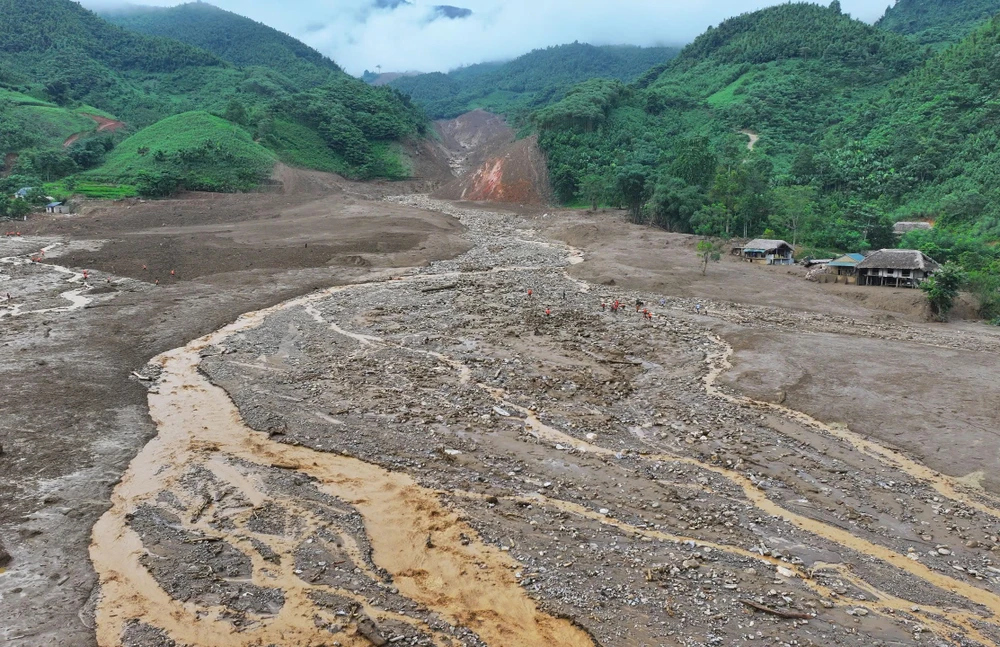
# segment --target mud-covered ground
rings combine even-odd
[[[260,309],[313,290],[369,277],[395,275],[407,268],[460,253],[468,248],[457,220],[434,213],[363,200],[354,191],[379,191],[382,187],[357,187],[329,175],[289,172],[294,192],[274,195],[194,196],[167,201],[97,206],[81,215],[37,218],[17,225],[22,236],[0,237],[0,495],[0,570],[0,643],[21,646],[94,644],[92,613],[97,578],[87,556],[92,526],[109,504],[111,490],[135,454],[156,432],[149,417],[145,384],[134,376],[153,356],[216,329],[246,311]]]
[[[121,537],[120,553],[98,541],[91,551],[106,587],[97,622],[130,645],[176,644],[265,644],[275,635],[294,636],[294,644],[716,645],[989,645],[998,643],[1000,503],[973,482],[941,474],[841,424],[825,424],[778,403],[758,402],[719,384],[735,357],[728,339],[777,329],[952,352],[997,353],[997,336],[958,328],[893,325],[871,315],[859,319],[640,292],[575,280],[580,253],[537,234],[535,219],[407,198],[401,201],[454,214],[468,227],[469,253],[393,278],[312,294],[163,357],[146,371],[164,376],[151,399],[163,441],[138,457],[95,537]],[[183,603],[168,614],[148,612],[169,603],[162,593]],[[619,313],[606,309],[615,298],[625,305]]]
[[[1,238],[0,296],[12,287],[13,302],[0,303],[4,394],[0,419],[0,568],[0,636],[11,645],[610,645],[990,645],[1000,642],[1000,529],[995,436],[998,332],[973,323],[925,324],[905,291],[865,292],[808,283],[793,271],[722,261],[701,277],[690,239],[626,225],[618,218],[522,209],[516,214],[412,197],[373,203],[392,187],[361,188],[311,174],[297,179],[302,195],[202,196],[37,221],[18,238]],[[197,341],[246,312],[282,305]]]

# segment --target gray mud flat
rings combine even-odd
[[[95,531],[91,554],[102,583],[96,616],[100,645],[635,645],[992,645],[1000,642],[1000,570],[993,565],[1000,527],[1000,501],[956,479],[942,475],[843,426],[827,425],[779,405],[757,402],[718,386],[733,351],[723,336],[737,325],[725,317],[694,316],[688,302],[582,283],[567,276],[578,252],[541,238],[520,218],[406,197],[405,202],[458,216],[469,231],[470,252],[396,278],[321,291],[253,315],[156,359],[159,377],[148,402],[160,434],[134,460]],[[617,297],[626,305],[618,314],[601,308]],[[637,300],[653,312],[652,321],[635,312]]]

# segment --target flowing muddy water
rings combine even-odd
[[[696,459],[672,454],[649,453],[637,455],[640,461],[689,465],[721,476],[741,489],[746,499],[762,512],[863,555],[880,560],[925,582],[983,607],[994,617],[1000,616],[1000,596],[988,590],[939,572],[918,561],[832,525],[793,512],[773,501],[749,479],[736,471]],[[991,641],[974,624],[986,620],[985,615],[921,605],[879,590],[841,565],[826,565],[818,570],[832,570],[876,598],[871,602],[852,603],[857,606],[889,617],[897,613],[917,614],[942,639],[958,629],[986,645]],[[481,384],[501,409],[519,413],[527,431],[536,438],[581,452],[600,456],[622,458],[621,452],[580,439],[545,423],[532,410],[512,403],[503,389],[493,389]],[[773,566],[783,564],[778,560],[770,559],[748,550],[666,533],[638,529],[581,506],[544,497],[532,499],[565,511],[648,537],[675,542],[693,542],[741,557],[761,560]],[[709,353],[706,360],[709,370],[704,379],[706,390],[713,396],[726,398],[740,405],[768,406],[753,399],[725,395],[714,383],[725,369],[731,348],[720,339],[712,335],[711,340],[729,351]],[[387,344],[382,338],[347,331],[336,324],[330,324],[331,329],[366,346]],[[462,384],[469,382],[470,369],[459,360],[437,353],[426,353],[449,365],[460,373]],[[948,483],[947,478],[908,460],[904,462],[922,477],[932,479],[931,483]],[[781,413],[824,429],[828,427],[799,412],[772,404]],[[873,455],[881,457],[895,454],[871,441],[858,438],[859,444],[866,449],[879,448]],[[829,595],[830,588],[808,581],[812,578],[798,569],[797,574],[807,581],[807,585],[821,595]],[[835,435],[842,440],[854,440],[853,434],[841,433]],[[314,309],[310,314],[327,324]],[[952,491],[942,486],[942,494]]]
[[[172,639],[188,645],[232,646],[278,644],[325,645],[335,638],[343,644],[369,645],[372,641],[348,627],[336,633],[316,621],[330,614],[318,605],[313,594],[327,592],[328,587],[308,583],[294,573],[292,552],[324,522],[313,519],[291,540],[246,532],[244,520],[236,520],[240,530],[225,534],[205,524],[187,523],[188,528],[199,531],[206,540],[229,540],[253,560],[253,582],[263,588],[281,589],[285,597],[280,610],[237,630],[226,617],[225,609],[178,602],[165,592],[141,561],[147,550],[140,536],[129,525],[129,516],[186,477],[198,465],[232,486],[257,509],[269,498],[238,465],[276,467],[309,477],[325,493],[357,511],[362,519],[374,566],[385,571],[398,593],[454,626],[467,627],[489,645],[583,646],[593,644],[589,636],[567,620],[554,618],[540,611],[510,573],[517,565],[509,556],[474,539],[477,534],[440,503],[436,492],[420,487],[410,478],[355,459],[278,443],[246,427],[226,393],[199,373],[200,354],[235,333],[256,326],[276,308],[241,317],[236,323],[153,360],[164,368],[157,391],[149,396],[150,411],[160,433],[134,460],[113,495],[113,507],[94,528],[91,556],[101,580],[101,597],[97,612],[99,645],[118,646],[129,622],[139,620],[164,632]],[[250,538],[263,542],[282,559],[280,567],[264,561],[249,548]],[[374,618],[399,620],[401,616],[369,606],[365,611]],[[452,639],[421,625],[436,644],[451,645]],[[311,516],[286,496],[280,502],[291,507],[296,518]],[[280,307],[307,305],[315,296]],[[360,549],[354,548],[354,559],[361,562]]]
[[[731,360],[734,351],[731,345],[715,335],[709,335],[709,339],[720,351],[709,353],[706,360],[709,370],[704,379],[705,387],[709,394],[739,405],[744,405],[772,411],[810,427],[818,429],[844,442],[866,455],[871,457],[886,465],[899,470],[929,485],[946,498],[961,502],[994,517],[1000,518],[1000,507],[982,503],[981,499],[996,499],[980,488],[976,488],[977,478],[957,478],[939,473],[905,456],[899,452],[885,447],[874,441],[853,432],[846,426],[825,424],[804,413],[773,403],[755,400],[744,396],[734,396],[720,389],[717,383],[719,378],[732,367]]]
[[[522,425],[527,435],[575,452],[642,465],[670,464],[687,466],[724,479],[754,509],[858,555],[878,561],[941,592],[942,605],[915,602],[874,583],[848,563],[798,566],[747,547],[641,526],[550,495],[504,498],[520,505],[538,505],[652,541],[689,543],[788,572],[805,588],[841,607],[862,608],[896,622],[916,623],[946,642],[961,644],[962,637],[991,645],[983,625],[993,626],[1000,611],[1000,597],[975,582],[960,580],[839,526],[796,513],[772,499],[744,474],[705,459],[665,452],[646,439],[650,452],[622,452],[570,434],[514,400],[522,394],[476,381],[483,374],[451,353],[410,347],[380,334],[354,330],[356,322],[323,308],[362,289],[368,302],[372,290],[438,290],[449,280],[497,279],[508,287],[525,284],[532,273],[547,272],[560,278],[550,297],[574,285],[590,302],[589,285],[566,277],[565,265],[580,262],[582,255],[570,247],[538,241],[520,241],[561,255],[558,261],[513,263],[483,267],[472,259],[464,270],[447,265],[392,281],[334,288],[244,317],[228,327],[154,359],[164,370],[148,404],[160,433],[134,461],[113,496],[113,506],[95,528],[91,554],[101,580],[97,638],[102,646],[119,646],[137,620],[186,645],[366,645],[408,639],[415,644],[592,645],[595,639],[571,622],[543,611],[518,582],[518,561],[480,538],[462,514],[440,502],[443,495],[482,502],[483,495],[455,487],[442,491],[420,486],[412,477],[357,459],[274,440],[248,427],[225,391],[209,382],[199,369],[203,356],[221,353],[232,336],[260,327],[272,315],[300,312],[350,345],[347,363],[376,362],[379,354],[423,356],[452,369],[459,388],[485,392],[507,422]],[[726,394],[715,385],[733,350],[715,337],[696,387],[735,406],[761,408],[824,431],[891,468],[909,474],[954,501],[969,499],[958,483],[850,432],[827,426],[790,409]],[[156,561],[169,542],[165,531],[138,525],[152,505],[171,510],[156,517],[164,528],[178,534],[177,546],[214,546],[215,555],[230,554],[230,565],[206,561],[228,590],[176,591]],[[833,574],[866,594],[862,599],[838,600],[837,593],[820,579]],[[313,494],[292,493],[274,473],[302,479]],[[320,569],[306,570],[299,555],[309,549]],[[311,415],[334,425],[345,423],[319,410]],[[372,638],[371,620],[393,633]],[[279,523],[266,515],[271,506],[285,510]],[[688,483],[676,485],[712,493],[707,484]],[[274,368],[268,364],[232,363],[249,369]],[[347,581],[330,573],[346,563]],[[980,503],[979,511],[997,517],[990,506]],[[624,362],[650,370],[649,362]],[[966,609],[955,608],[954,600],[965,601]]]
[[[5,310],[0,310],[0,319],[7,317],[17,317],[32,314],[49,314],[71,312],[82,309],[91,303],[91,299],[83,296],[86,287],[73,289],[62,292],[59,296],[63,299],[70,302],[69,306],[29,310],[24,310],[24,304],[18,302],[11,305]],[[33,265],[46,268],[67,276],[66,282],[72,284],[80,284],[85,282],[84,274],[68,268],[52,264],[39,264],[32,260],[33,255],[0,258],[0,264],[16,266],[24,266]],[[62,244],[54,243],[41,249],[37,256],[41,256]]]

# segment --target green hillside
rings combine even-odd
[[[934,55],[912,40],[847,18],[835,4],[828,8],[802,4],[783,5],[734,18],[703,34],[664,69],[655,69],[630,86],[610,81],[591,81],[575,87],[563,100],[535,112],[532,117],[548,156],[554,187],[563,201],[627,206],[636,220],[675,230],[715,236],[782,237],[816,254],[863,251],[900,244],[891,231],[896,220],[922,219],[936,222],[933,230],[908,233],[901,244],[920,248],[939,261],[957,261],[971,277],[971,286],[980,294],[983,316],[1000,316],[1000,152],[1000,67],[1000,18],[993,19],[957,45]],[[751,152],[748,132],[761,138]]]
[[[27,149],[37,149],[58,148],[74,134],[97,129],[94,121],[75,112],[37,98],[0,88],[0,151],[21,151]]]
[[[266,67],[279,73],[297,84],[308,86],[318,85],[328,80],[333,72],[342,71],[333,61],[299,41],[270,27],[203,2],[194,2],[173,7],[150,7],[129,5],[105,10],[100,14],[109,21],[134,32],[174,39],[214,53],[222,59],[239,67]]]
[[[97,167],[126,133],[91,135],[98,125],[84,114],[120,118],[134,132],[181,113],[204,111],[223,117],[282,154],[282,158],[329,169],[333,159],[339,172],[354,177],[400,177],[406,173],[388,143],[425,131],[425,116],[405,97],[390,88],[374,88],[340,71],[335,64],[287,36],[246,19],[200,4],[172,10],[141,13],[150,26],[164,18],[163,31],[189,31],[191,39],[211,44],[221,55],[172,39],[129,31],[110,23],[70,0],[0,0],[0,157],[7,167],[16,157],[16,168],[4,168],[0,191],[55,179]],[[293,138],[274,138],[276,115],[299,135]],[[244,188],[246,183],[223,177],[215,186]],[[296,151],[297,144],[314,147],[318,141],[327,151]],[[199,28],[187,29],[183,20],[195,15]],[[66,147],[67,137],[82,133],[80,141]],[[233,46],[221,46],[228,36]]]
[[[102,166],[85,174],[83,178],[101,182],[137,186],[145,195],[167,195],[178,189],[230,192],[253,189],[270,176],[276,159],[273,153],[254,141],[248,132],[228,121],[204,112],[190,112],[170,117],[140,131],[117,146]]]
[[[882,28],[902,34],[912,36],[921,44],[940,47],[960,41],[982,23],[990,19],[1000,12],[1000,0],[898,0],[876,24]]]
[[[1000,16],[987,22],[959,44],[943,52],[885,91],[867,110],[858,112],[829,135],[817,156],[812,181],[826,191],[844,190],[889,212],[894,219],[925,219],[937,222],[933,231],[910,234],[910,244],[925,245],[939,257],[956,259],[964,254],[964,265],[979,268],[991,265],[1000,275],[1000,259],[994,247],[984,248],[980,243],[1000,241],[1000,99],[1000,76],[997,62],[1000,57]]]
[[[573,85],[590,79],[599,78],[633,81],[654,66],[665,63],[677,54],[678,49],[665,47],[599,46],[574,43],[534,51],[508,62],[479,64],[456,70],[447,74],[433,73],[396,79],[388,84],[407,94],[434,119],[451,118],[475,109],[482,109],[506,115],[516,120],[531,110],[562,98]]]
[[[726,215],[711,217],[724,220],[723,231],[757,233],[765,227],[770,205],[760,186],[773,186],[780,176],[790,174],[800,150],[819,145],[829,128],[843,120],[892,81],[922,63],[922,49],[905,38],[848,18],[836,9],[809,4],[786,4],[730,19],[699,37],[666,67],[655,68],[630,86],[608,82],[590,82],[573,89],[566,98],[533,114],[543,148],[548,152],[555,190],[564,201],[581,199],[589,186],[591,194],[599,180],[612,184],[624,167],[634,172],[633,184],[641,184],[645,196],[647,185],[672,185],[697,196],[678,212],[656,216],[679,230],[698,229],[692,217],[701,207],[717,202],[715,160],[738,176],[729,179],[742,185],[742,197],[728,189]],[[752,156],[747,149],[748,135],[739,134],[743,129],[761,136]],[[693,163],[711,168],[699,173],[685,167]],[[719,227],[703,225],[702,229],[715,230]]]

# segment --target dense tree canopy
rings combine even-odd
[[[408,174],[388,143],[424,130],[426,118],[405,96],[389,88],[374,88],[342,72],[333,62],[299,42],[263,25],[201,3],[168,9],[130,9],[120,20],[145,31],[179,37],[188,42],[130,31],[110,23],[69,0],[0,0],[0,155],[20,152],[15,173],[34,181],[49,181],[103,164],[108,149],[124,138],[124,132],[95,144],[98,118],[116,117],[136,131],[183,112],[206,111],[225,118],[273,150],[286,162],[362,177],[399,177]],[[127,173],[117,172],[104,174],[127,182]],[[218,186],[245,187],[246,182],[222,182]],[[245,174],[260,179],[259,164]]]
[[[960,41],[983,22],[1000,13],[1000,0],[898,0],[895,4],[889,7],[881,20],[876,23],[881,28],[914,37],[917,42],[935,47],[942,47]]]
[[[1000,57],[1000,18],[988,22],[955,47],[935,54],[911,39],[851,19],[835,6],[787,4],[736,17],[706,32],[669,64],[654,68],[630,85],[587,82],[569,91],[563,99],[535,112],[533,118],[548,156],[556,193],[567,201],[594,202],[595,187],[604,187],[604,203],[628,205],[635,219],[668,228],[711,236],[781,236],[819,254],[862,251],[905,244],[920,248],[939,261],[955,260],[990,295],[990,277],[1000,273],[1000,185],[998,149],[1000,142]],[[895,220],[918,219],[936,222],[933,230],[911,233],[901,242],[891,233]]]
[[[134,32],[174,39],[211,52],[228,62],[240,67],[262,66],[277,71],[293,82],[302,85],[319,85],[328,80],[333,72],[339,72],[340,68],[330,59],[299,41],[270,27],[202,2],[194,2],[173,7],[152,7],[128,5],[105,10],[101,15],[109,21]]]
[[[433,118],[451,118],[478,108],[506,115],[514,121],[520,120],[529,110],[546,105],[563,97],[574,84],[595,79],[632,81],[655,65],[668,61],[677,54],[678,49],[666,47],[597,46],[575,43],[533,51],[506,63],[488,63],[469,66],[446,74],[436,73],[404,77],[391,81],[390,85],[406,93]]]

